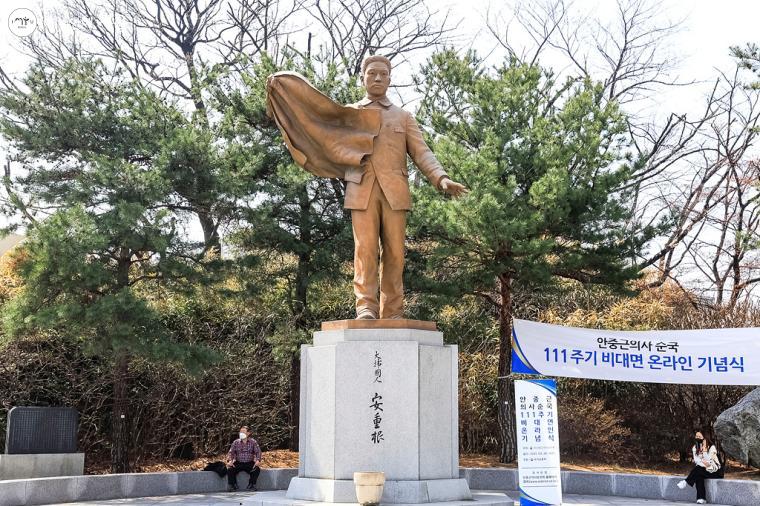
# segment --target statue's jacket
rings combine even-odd
[[[411,210],[411,205],[407,167],[407,154],[436,188],[446,174],[424,141],[421,129],[412,115],[384,98],[374,102],[367,98],[347,107],[336,103],[313,87],[304,77],[292,72],[281,72],[271,75],[267,81],[267,114],[275,120],[296,163],[317,176],[344,179],[346,183],[345,209],[366,210],[374,181],[378,183],[393,210]]]
[[[436,188],[446,173],[424,141],[421,129],[412,114],[393,104],[386,98],[373,102],[368,97],[349,107],[380,110],[381,116],[381,124],[378,134],[374,140],[374,149],[364,165],[346,170],[344,177],[347,183],[344,208],[366,210],[374,182],[377,181],[393,210],[411,210],[411,200],[408,182],[407,153],[419,169]]]

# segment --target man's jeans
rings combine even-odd
[[[250,476],[249,481],[249,485],[255,486],[261,469],[257,466],[254,466],[254,462],[240,462],[236,461],[233,466],[227,469],[228,483],[231,485],[237,485],[237,474],[242,471],[249,473]]]

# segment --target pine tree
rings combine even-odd
[[[432,129],[431,146],[445,168],[472,191],[465,199],[444,201],[425,185],[416,189],[416,206],[409,219],[415,241],[426,246],[431,284],[454,298],[464,293],[477,294],[492,304],[499,324],[498,417],[502,462],[516,459],[516,438],[510,374],[513,296],[517,284],[538,290],[560,277],[621,288],[639,272],[631,260],[645,238],[623,227],[629,215],[625,197],[615,190],[629,177],[625,157],[624,117],[614,103],[604,103],[600,98],[602,88],[586,80],[557,83],[550,72],[511,59],[492,70],[486,69],[473,52],[460,57],[452,49],[435,54],[423,68],[417,84],[423,95],[418,115],[420,121]]]
[[[118,71],[106,68],[101,62],[71,60],[60,69],[50,70],[39,64],[32,67],[22,82],[26,90],[13,89],[0,92],[0,133],[11,143],[27,173],[5,182],[21,195],[33,198],[39,220],[28,214],[28,235],[18,269],[24,285],[4,309],[3,324],[9,336],[52,331],[79,342],[88,350],[111,359],[112,371],[105,379],[113,381],[112,439],[111,472],[128,472],[130,439],[129,366],[134,357],[178,362],[195,372],[217,358],[202,348],[175,341],[139,290],[158,285],[187,286],[199,272],[200,249],[189,243],[179,229],[172,170],[176,166],[177,146],[190,128],[179,110]]]

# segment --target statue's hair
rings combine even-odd
[[[387,67],[390,75],[392,67],[391,61],[387,57],[379,55],[372,55],[367,57],[363,60],[361,70],[363,76],[366,71],[367,67],[374,62],[380,62],[384,63]]]

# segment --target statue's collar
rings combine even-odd
[[[365,106],[374,102],[376,102],[385,107],[390,107],[392,104],[388,98],[384,94],[384,96],[378,99],[374,100],[369,98],[365,96],[362,100],[358,101],[360,106]]]

